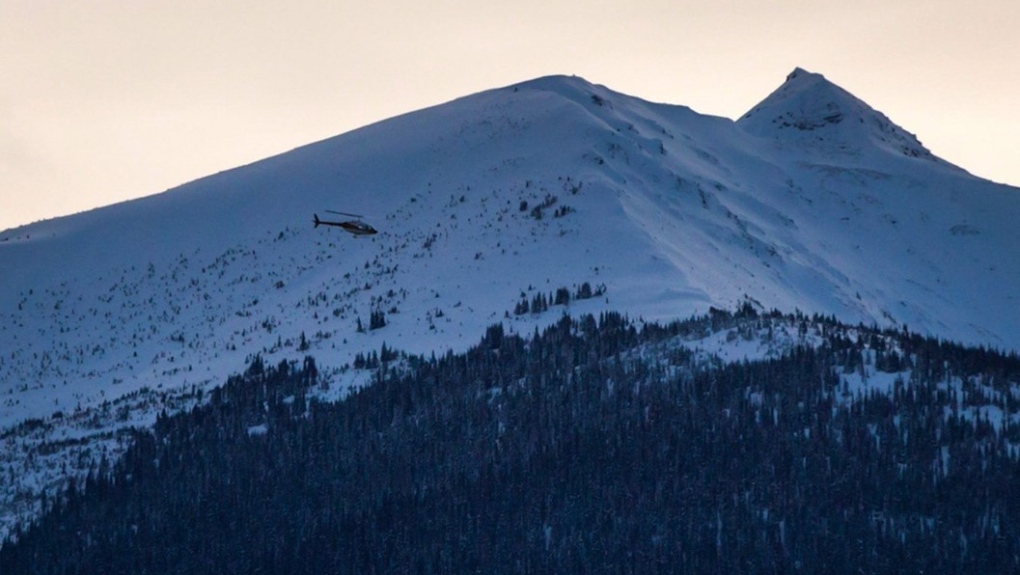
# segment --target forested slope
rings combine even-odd
[[[667,325],[636,325],[616,314],[564,320],[527,339],[494,327],[467,353],[413,358],[388,350],[358,359],[359,365],[377,371],[376,382],[336,404],[312,401],[307,393],[317,385],[316,363],[264,365],[261,358],[189,413],[161,418],[153,431],[140,432],[127,456],[55,502],[42,520],[0,550],[1,573],[796,573],[1011,572],[1020,569],[1019,426],[1020,359],[983,349],[966,348],[901,332],[880,332],[819,317],[759,315],[747,307],[737,314],[721,313]],[[778,358],[726,363],[682,344],[693,335],[717,332],[736,338],[765,340],[783,326],[793,326],[818,343],[794,347]]]

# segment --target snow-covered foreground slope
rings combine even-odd
[[[382,345],[423,353],[465,347],[495,321],[525,333],[561,314],[613,310],[648,319],[670,319],[735,305],[746,297],[763,307],[831,314],[846,322],[898,326],[967,342],[1020,350],[1020,226],[1020,189],[983,181],[933,156],[912,135],[823,77],[797,69],[780,88],[738,121],[700,115],[687,108],[646,102],[576,78],[549,77],[475,95],[380,123],[150,197],[0,233],[0,431],[28,419],[72,418],[128,395],[155,397],[147,416],[124,415],[123,425],[145,423],[176,393],[221,382],[256,352],[273,362],[311,353],[335,367]],[[328,209],[359,212],[381,233],[355,239],[336,228],[312,228],[312,215]],[[553,306],[557,291],[571,296],[568,305]],[[538,299],[550,299],[548,311],[533,313]],[[367,329],[381,311],[386,326]]]

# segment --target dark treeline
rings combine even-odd
[[[1017,426],[966,415],[960,406],[982,405],[1006,414],[1017,413],[1020,360],[991,351],[966,348],[904,333],[867,331],[850,339],[846,328],[823,318],[760,317],[746,310],[640,329],[616,314],[563,321],[527,339],[491,327],[479,345],[463,354],[367,360],[378,368],[376,382],[335,405],[307,401],[305,394],[316,382],[315,361],[267,366],[259,359],[189,413],[160,418],[153,432],[141,432],[123,460],[107,465],[50,506],[40,521],[0,548],[0,573],[78,574],[383,573],[903,573],[1018,572],[1020,568],[1020,467]],[[765,336],[776,322],[797,323],[825,339],[822,347],[795,347],[781,359],[722,365],[676,344],[676,336],[725,328]],[[864,368],[909,374],[888,393],[853,393],[841,379]]]

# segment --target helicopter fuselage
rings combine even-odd
[[[316,214],[313,221],[316,228],[320,225],[338,227],[356,236],[367,235],[373,235],[379,232],[370,225],[359,220],[337,221],[330,221],[320,220]]]

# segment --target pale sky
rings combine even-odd
[[[1020,0],[610,0],[377,0],[370,2],[307,0],[0,0],[0,230],[140,197],[397,115],[481,91],[551,74],[572,74],[646,100],[686,105],[699,112],[736,119],[776,88],[797,65],[825,76],[889,116],[939,156],[985,178],[1020,186]]]

